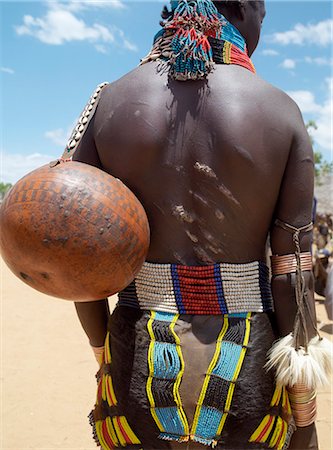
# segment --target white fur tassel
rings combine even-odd
[[[293,346],[293,336],[290,334],[276,341],[268,353],[268,362],[264,365],[267,370],[275,369],[276,373],[276,380],[279,385],[292,386],[297,383],[301,383],[306,385],[311,389],[316,389],[329,383],[329,376],[332,370],[332,361],[333,355],[332,348],[332,344],[328,339],[324,338],[315,337],[311,339],[308,345],[308,353],[306,354],[303,346],[297,351]]]

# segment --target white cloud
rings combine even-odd
[[[265,49],[261,52],[263,56],[275,56],[279,55],[279,52],[273,49]]]
[[[113,30],[119,35],[120,39],[122,42],[124,47],[129,50],[132,51],[138,51],[138,49],[136,45],[132,43],[127,39],[126,38],[125,33],[120,29],[116,27],[113,27]]]
[[[296,61],[291,59],[286,59],[281,63],[281,67],[285,68],[286,69],[294,69],[296,66]]]
[[[293,44],[297,45],[310,44],[321,46],[325,46],[329,45],[333,41],[332,37],[333,19],[328,19],[319,22],[315,24],[309,24],[305,25],[300,23],[296,24],[293,29],[283,32],[277,32],[270,36],[267,40],[283,45],[288,45]]]
[[[316,121],[318,128],[313,133],[315,139],[322,148],[329,149],[332,153],[333,132],[332,128],[333,112],[332,104],[333,86],[333,78],[326,79],[328,90],[328,94],[326,99],[323,105],[318,118]]]
[[[332,151],[332,123],[333,113],[332,108],[333,78],[326,79],[327,93],[326,98],[322,104],[317,103],[314,95],[312,92],[303,90],[297,91],[290,91],[286,93],[295,100],[303,114],[311,114],[311,119],[315,120],[317,126],[317,130],[314,130],[312,134],[317,144],[319,144],[324,150]]]
[[[319,113],[322,109],[321,105],[320,105],[316,103],[314,94],[312,92],[304,90],[300,90],[296,91],[288,91],[287,93],[297,104],[302,112],[303,113]]]
[[[40,17],[34,17],[30,15],[24,15],[22,24],[15,27],[16,33],[20,36],[31,36],[46,44],[53,45],[61,45],[67,42],[78,41],[87,41],[95,44],[96,50],[100,52],[102,47],[97,47],[104,44],[104,53],[106,50],[105,44],[115,44],[120,45],[129,50],[136,51],[137,47],[126,38],[122,30],[107,27],[98,23],[88,24],[83,19],[78,16],[79,12],[91,7],[125,8],[123,2],[119,0],[115,0],[107,2],[100,2],[93,0],[87,2],[79,1],[72,1],[65,3],[57,1],[48,1],[46,4],[48,9],[44,15]]]
[[[96,47],[94,48],[98,51],[97,52],[104,54],[107,54],[108,53],[107,49],[104,45],[98,44],[94,46]]]
[[[138,47],[134,44],[129,41],[130,40],[125,39],[123,42],[124,47],[129,50],[134,52],[138,51]]]
[[[45,132],[44,136],[55,144],[59,146],[65,147],[67,143],[71,133],[71,128],[66,131],[65,131],[61,128]]]
[[[123,9],[127,7],[124,2],[120,0],[87,0],[83,1],[79,0],[71,0],[65,3],[63,2],[59,3],[63,8],[72,11],[78,11],[90,8],[104,8]]]
[[[304,58],[304,60],[305,62],[313,65],[324,66],[333,66],[333,58],[317,57],[308,57],[308,56]]]
[[[114,37],[110,30],[103,26],[98,24],[91,26],[86,25],[84,21],[74,16],[72,12],[60,9],[50,9],[43,18],[35,18],[29,15],[24,16],[23,21],[23,25],[15,27],[18,35],[29,35],[34,37],[44,43],[54,45],[59,45],[71,41],[80,41],[87,40],[91,42],[96,42],[100,41],[107,42],[114,42]]]
[[[16,154],[10,154],[2,151],[1,160],[1,181],[5,182],[14,183],[16,182],[25,175],[33,170],[54,160],[60,156],[58,155],[49,155],[37,153],[32,154],[28,155]]]
[[[0,67],[0,71],[6,73],[10,74],[14,74],[15,72],[14,70],[8,67]]]

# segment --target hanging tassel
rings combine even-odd
[[[332,344],[327,339],[316,336],[309,341],[308,346],[307,353],[304,347],[297,349],[293,346],[294,338],[291,332],[290,334],[280,339],[273,345],[268,354],[268,361],[264,367],[268,370],[274,369],[276,373],[276,379],[277,383],[285,386],[292,386],[300,383],[305,385],[310,389],[316,389],[328,385],[331,371],[332,361]]]
[[[277,383],[291,387],[297,384],[305,385],[309,389],[315,390],[328,384],[332,366],[332,346],[331,342],[320,336],[316,323],[308,304],[305,281],[302,270],[309,270],[307,262],[310,257],[308,253],[301,253],[300,233],[313,231],[313,223],[298,228],[277,219],[274,224],[292,234],[295,251],[294,255],[274,255],[272,267],[273,275],[280,275],[284,273],[295,273],[295,297],[297,308],[293,329],[291,333],[275,342],[268,353],[268,361],[265,366],[267,370],[275,369]],[[310,323],[316,336],[309,340],[308,323]]]

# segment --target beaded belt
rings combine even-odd
[[[205,266],[186,266],[174,264],[158,264],[146,262],[135,279],[126,289],[119,293],[119,306],[129,306],[146,310],[160,311],[183,314],[222,314],[248,312],[268,312],[273,310],[273,306],[268,267],[262,262],[256,261],[254,262],[237,264],[223,263]]]

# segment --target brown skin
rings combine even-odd
[[[73,159],[91,164],[121,179],[139,198],[147,212],[151,229],[151,243],[147,260],[153,262],[198,265],[220,262],[239,263],[265,259],[265,245],[270,232],[272,254],[289,254],[295,252],[291,234],[273,225],[275,217],[296,226],[303,226],[311,221],[313,186],[313,157],[311,145],[298,107],[288,96],[242,67],[217,65],[206,81],[188,82],[168,81],[167,75],[156,75],[156,63],[151,62],[134,70],[104,89],[97,111]],[[245,38],[250,54],[256,49],[265,12],[264,2],[246,2],[241,6],[218,6],[222,13],[238,28]],[[279,335],[285,335],[292,330],[296,307],[291,277],[284,275],[274,278],[272,284]],[[78,315],[92,345],[102,347],[106,333],[107,314],[106,299],[100,302],[76,304]],[[316,431],[313,425],[295,432],[290,449],[317,449]],[[310,251],[311,233],[301,235],[301,251]],[[209,334],[203,318],[198,317],[196,323],[197,333]],[[313,295],[311,277],[306,276],[310,306],[313,310]]]

